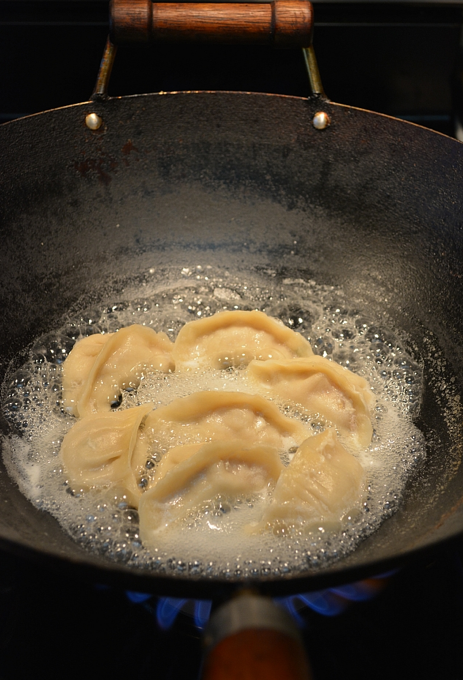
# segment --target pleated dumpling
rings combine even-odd
[[[80,339],[76,343],[63,364],[63,402],[66,409],[74,415],[78,415],[76,406],[84,389],[86,381],[90,373],[98,355],[108,340],[112,337],[113,333],[103,334],[98,333]]]
[[[348,439],[349,445],[358,449],[370,446],[373,431],[370,412],[375,400],[374,395],[367,381],[336,363],[322,357],[313,355],[312,357],[285,362],[273,361],[252,361],[247,368],[248,375],[254,380],[258,382],[260,387],[274,397],[299,404],[312,413],[321,415],[337,427],[340,434]]]
[[[322,433],[309,438],[302,443],[289,465],[282,472],[275,487],[272,500],[265,510],[260,524],[253,530],[261,530],[265,527],[284,532],[294,529],[304,533],[321,527],[326,529],[335,530],[339,529],[344,518],[352,512],[358,512],[365,493],[365,475],[361,463],[341,445],[333,429],[329,428]]]
[[[194,510],[201,510],[201,506],[219,496],[229,499],[261,492],[277,480],[283,469],[277,450],[273,447],[249,444],[239,440],[210,442],[199,448],[197,452],[180,462],[166,473],[162,479],[143,494],[139,504],[140,528],[140,537],[146,547],[156,547],[158,532],[164,530],[185,517]]]
[[[142,420],[153,407],[153,403],[128,409],[115,413],[91,414],[77,421],[64,437],[61,447],[60,454],[71,488],[85,491],[94,488],[107,488],[116,487],[125,491],[130,503],[136,506],[142,491],[138,485],[135,470],[132,464],[132,457]]]
[[[237,311],[220,312],[210,317],[190,322],[181,328],[174,345],[173,354],[177,371],[183,371],[213,368],[218,369],[245,366],[253,359],[290,359],[296,357],[304,357],[312,355],[312,350],[308,341],[300,334],[284,326],[281,322],[258,311]]]
[[[120,401],[122,390],[137,387],[143,372],[157,371],[168,372],[174,368],[171,352],[173,344],[164,332],[157,333],[151,328],[135,324],[111,334],[99,336],[105,339],[93,361],[80,359],[83,355],[87,356],[92,345],[87,346],[83,340],[78,342],[64,363],[63,372],[63,402],[66,409],[79,418],[92,413],[110,411],[112,404],[116,404]],[[84,366],[90,370],[84,377]],[[95,344],[97,336],[91,336]]]
[[[191,444],[176,446],[172,448],[166,453],[162,457],[159,463],[156,467],[155,479],[156,483],[166,475],[170,470],[174,468],[180,463],[189,458],[194,454],[202,447],[204,446],[204,443],[197,443],[195,444]]]
[[[134,455],[135,466],[141,466],[155,453],[159,455],[176,446],[204,443],[215,440],[237,439],[273,446],[282,451],[298,445],[310,434],[309,428],[299,421],[284,416],[275,405],[263,397],[239,392],[203,391],[172,401],[169,405],[160,407],[153,411],[147,416],[143,432],[139,438]]]

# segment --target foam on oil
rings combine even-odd
[[[242,277],[200,266],[194,268],[150,273],[149,284],[126,289],[120,298],[67,320],[63,327],[36,342],[27,363],[7,379],[3,409],[17,433],[4,443],[4,458],[8,471],[34,505],[53,514],[67,532],[89,549],[134,566],[168,573],[241,578],[294,573],[324,565],[351,550],[397,508],[408,476],[425,454],[424,437],[411,421],[419,410],[422,388],[422,369],[407,350],[405,341],[390,329],[367,317],[345,300],[342,291],[304,280],[280,279],[271,271]],[[96,332],[111,332],[133,323],[142,323],[158,331],[163,330],[174,340],[181,326],[188,321],[225,309],[260,309],[307,337],[316,353],[327,356],[366,378],[376,395],[372,446],[357,454],[367,474],[368,495],[359,514],[347,519],[342,529],[332,534],[321,529],[306,536],[295,532],[285,536],[267,533],[260,537],[246,535],[239,527],[258,519],[263,499],[257,496],[237,499],[215,498],[160,537],[159,546],[148,552],[140,542],[137,511],[129,506],[124,496],[100,492],[74,493],[68,484],[58,456],[62,438],[76,420],[63,410],[61,402],[61,365],[77,339]],[[174,374],[144,377],[137,391],[125,392],[120,409],[151,401],[159,405],[203,389],[250,390],[242,371],[234,370],[189,377]],[[304,416],[308,427],[317,432],[326,426],[321,418]],[[156,471],[156,456],[146,465],[146,479],[139,479],[142,487]],[[290,417],[303,417],[280,404]]]

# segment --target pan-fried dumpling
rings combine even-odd
[[[143,431],[140,435],[134,454],[134,466],[142,466],[153,453],[163,453],[175,446],[202,443],[215,440],[239,439],[276,447],[281,451],[298,445],[310,434],[310,430],[301,422],[284,416],[276,406],[263,397],[239,392],[203,391],[176,400],[151,412],[146,419]]]
[[[315,355],[309,358],[283,362],[275,361],[252,361],[247,368],[248,375],[270,394],[274,397],[298,403],[311,413],[319,414],[335,425],[342,436],[347,437],[350,444],[357,448],[363,448],[370,445],[373,430],[370,415],[370,411],[375,401],[373,393],[366,380],[330,360]]]
[[[63,439],[60,453],[71,487],[75,489],[88,490],[92,488],[115,487],[126,490],[129,501],[136,506],[142,491],[138,486],[134,469],[132,465],[132,456],[142,419],[153,409],[153,403],[140,406],[113,413],[91,414],[77,421]]]
[[[251,444],[238,440],[212,442],[204,445],[195,453],[169,470],[161,480],[143,494],[139,504],[140,528],[140,536],[145,546],[156,545],[156,534],[182,519],[192,510],[200,510],[202,505],[220,495],[228,499],[234,499],[239,496],[262,492],[278,479],[283,469],[277,450],[273,447]]]
[[[185,324],[180,331],[174,344],[173,355],[177,371],[195,370],[211,368],[216,369],[245,366],[253,359],[287,359],[312,355],[312,350],[308,341],[300,334],[284,326],[281,322],[258,311],[224,311],[207,318],[193,321]]]
[[[80,350],[82,341],[78,342],[64,363],[63,396],[64,405],[70,412],[80,417],[93,413],[111,410],[111,404],[118,403],[123,389],[137,387],[144,371],[157,371],[168,372],[174,368],[171,352],[173,344],[164,332],[157,333],[151,328],[135,324],[111,334],[102,337],[106,339],[94,360],[84,382],[82,382],[84,361],[74,357],[75,352],[78,358],[85,353]],[[65,366],[70,360],[70,367]]]
[[[365,474],[360,462],[341,445],[333,429],[329,428],[322,433],[309,438],[302,443],[289,465],[282,472],[275,487],[272,500],[265,510],[262,521],[253,531],[258,531],[270,526],[275,532],[291,530],[306,532],[321,527],[332,530],[339,529],[343,519],[353,511],[358,510],[365,493]]]
[[[96,358],[105,344],[114,333],[102,334],[97,333],[78,340],[66,359],[63,365],[63,403],[67,410],[74,415],[77,415],[76,405],[80,398],[86,382]]]

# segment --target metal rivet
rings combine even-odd
[[[99,129],[101,126],[103,121],[102,120],[96,113],[91,113],[86,116],[85,121],[86,125],[89,129],[94,131]]]
[[[323,111],[320,111],[315,114],[312,121],[314,127],[318,130],[322,130],[329,126],[330,122],[330,119],[327,113]]]

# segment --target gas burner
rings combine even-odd
[[[393,572],[339,587],[307,593],[302,593],[285,597],[274,598],[274,602],[289,612],[299,627],[305,626],[304,612],[309,609],[321,615],[329,617],[336,616],[345,611],[352,603],[370,600],[384,588]],[[144,605],[155,617],[160,630],[168,631],[172,628],[178,616],[183,614],[191,618],[196,628],[203,630],[208,622],[212,607],[212,601],[165,597],[156,598],[152,595],[133,591],[126,591],[126,595],[130,602]]]

